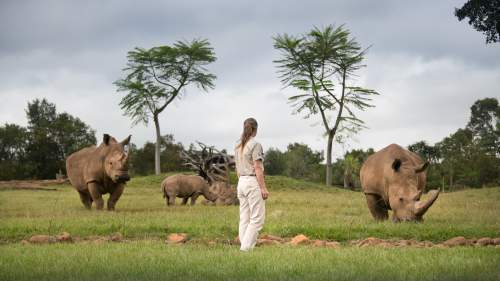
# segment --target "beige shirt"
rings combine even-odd
[[[261,160],[263,161],[264,159],[263,149],[260,143],[258,143],[252,136],[245,145],[244,149],[242,154],[239,146],[240,142],[239,140],[235,148],[235,156],[236,168],[240,176],[244,176],[255,175],[254,161]]]

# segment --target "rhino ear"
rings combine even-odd
[[[415,169],[415,173],[420,173],[424,171],[428,168],[429,164],[430,163],[426,161],[426,162],[421,165],[416,167]]]
[[[397,172],[398,172],[401,166],[402,162],[401,160],[396,158],[393,162],[392,165],[392,169]]]
[[[107,145],[108,145],[111,138],[112,137],[108,134],[104,134],[103,137],[103,143]]]
[[[124,146],[129,144],[130,142],[131,136],[133,135],[130,135],[120,143],[123,145],[124,145]]]
[[[126,139],[122,140],[121,144],[124,146],[128,145],[130,143],[130,139],[132,136],[133,135],[129,135]]]

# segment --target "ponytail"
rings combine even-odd
[[[243,151],[245,145],[252,136],[253,136],[257,129],[258,125],[257,121],[253,118],[247,118],[244,122],[243,132],[240,139],[240,143],[238,147]]]

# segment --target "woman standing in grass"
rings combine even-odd
[[[254,118],[249,118],[244,121],[244,126],[242,135],[236,146],[235,151],[236,170],[238,177],[238,182],[237,189],[240,208],[239,237],[242,251],[249,251],[255,246],[259,232],[263,226],[265,218],[265,201],[269,195],[264,181],[263,150],[261,144],[255,140],[258,124]]]

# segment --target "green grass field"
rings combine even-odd
[[[391,280],[500,280],[500,249],[492,247],[462,247],[446,249],[433,248],[429,249],[405,248],[392,249],[372,248],[359,248],[346,245],[346,241],[371,236],[392,239],[402,238],[440,242],[456,236],[471,238],[484,237],[500,237],[500,188],[487,188],[442,194],[426,215],[424,223],[409,223],[375,222],[368,213],[363,194],[282,177],[266,177],[271,194],[267,204],[266,224],[262,232],[287,237],[302,233],[313,239],[329,239],[339,241],[345,245],[339,250],[309,247],[275,246],[260,247],[248,254],[239,253],[238,248],[220,243],[214,246],[206,245],[208,240],[231,241],[237,234],[238,206],[206,206],[202,205],[166,207],[160,188],[161,177],[135,177],[127,187],[123,196],[118,203],[116,212],[85,211],[76,192],[69,186],[59,186],[56,191],[0,190],[0,280],[191,280]],[[36,234],[59,234],[62,230],[83,238],[94,235],[108,235],[120,231],[131,243],[100,243],[84,242],[72,244],[21,245],[20,241]],[[172,232],[184,232],[189,234],[191,242],[182,246],[165,245],[162,241]]]

